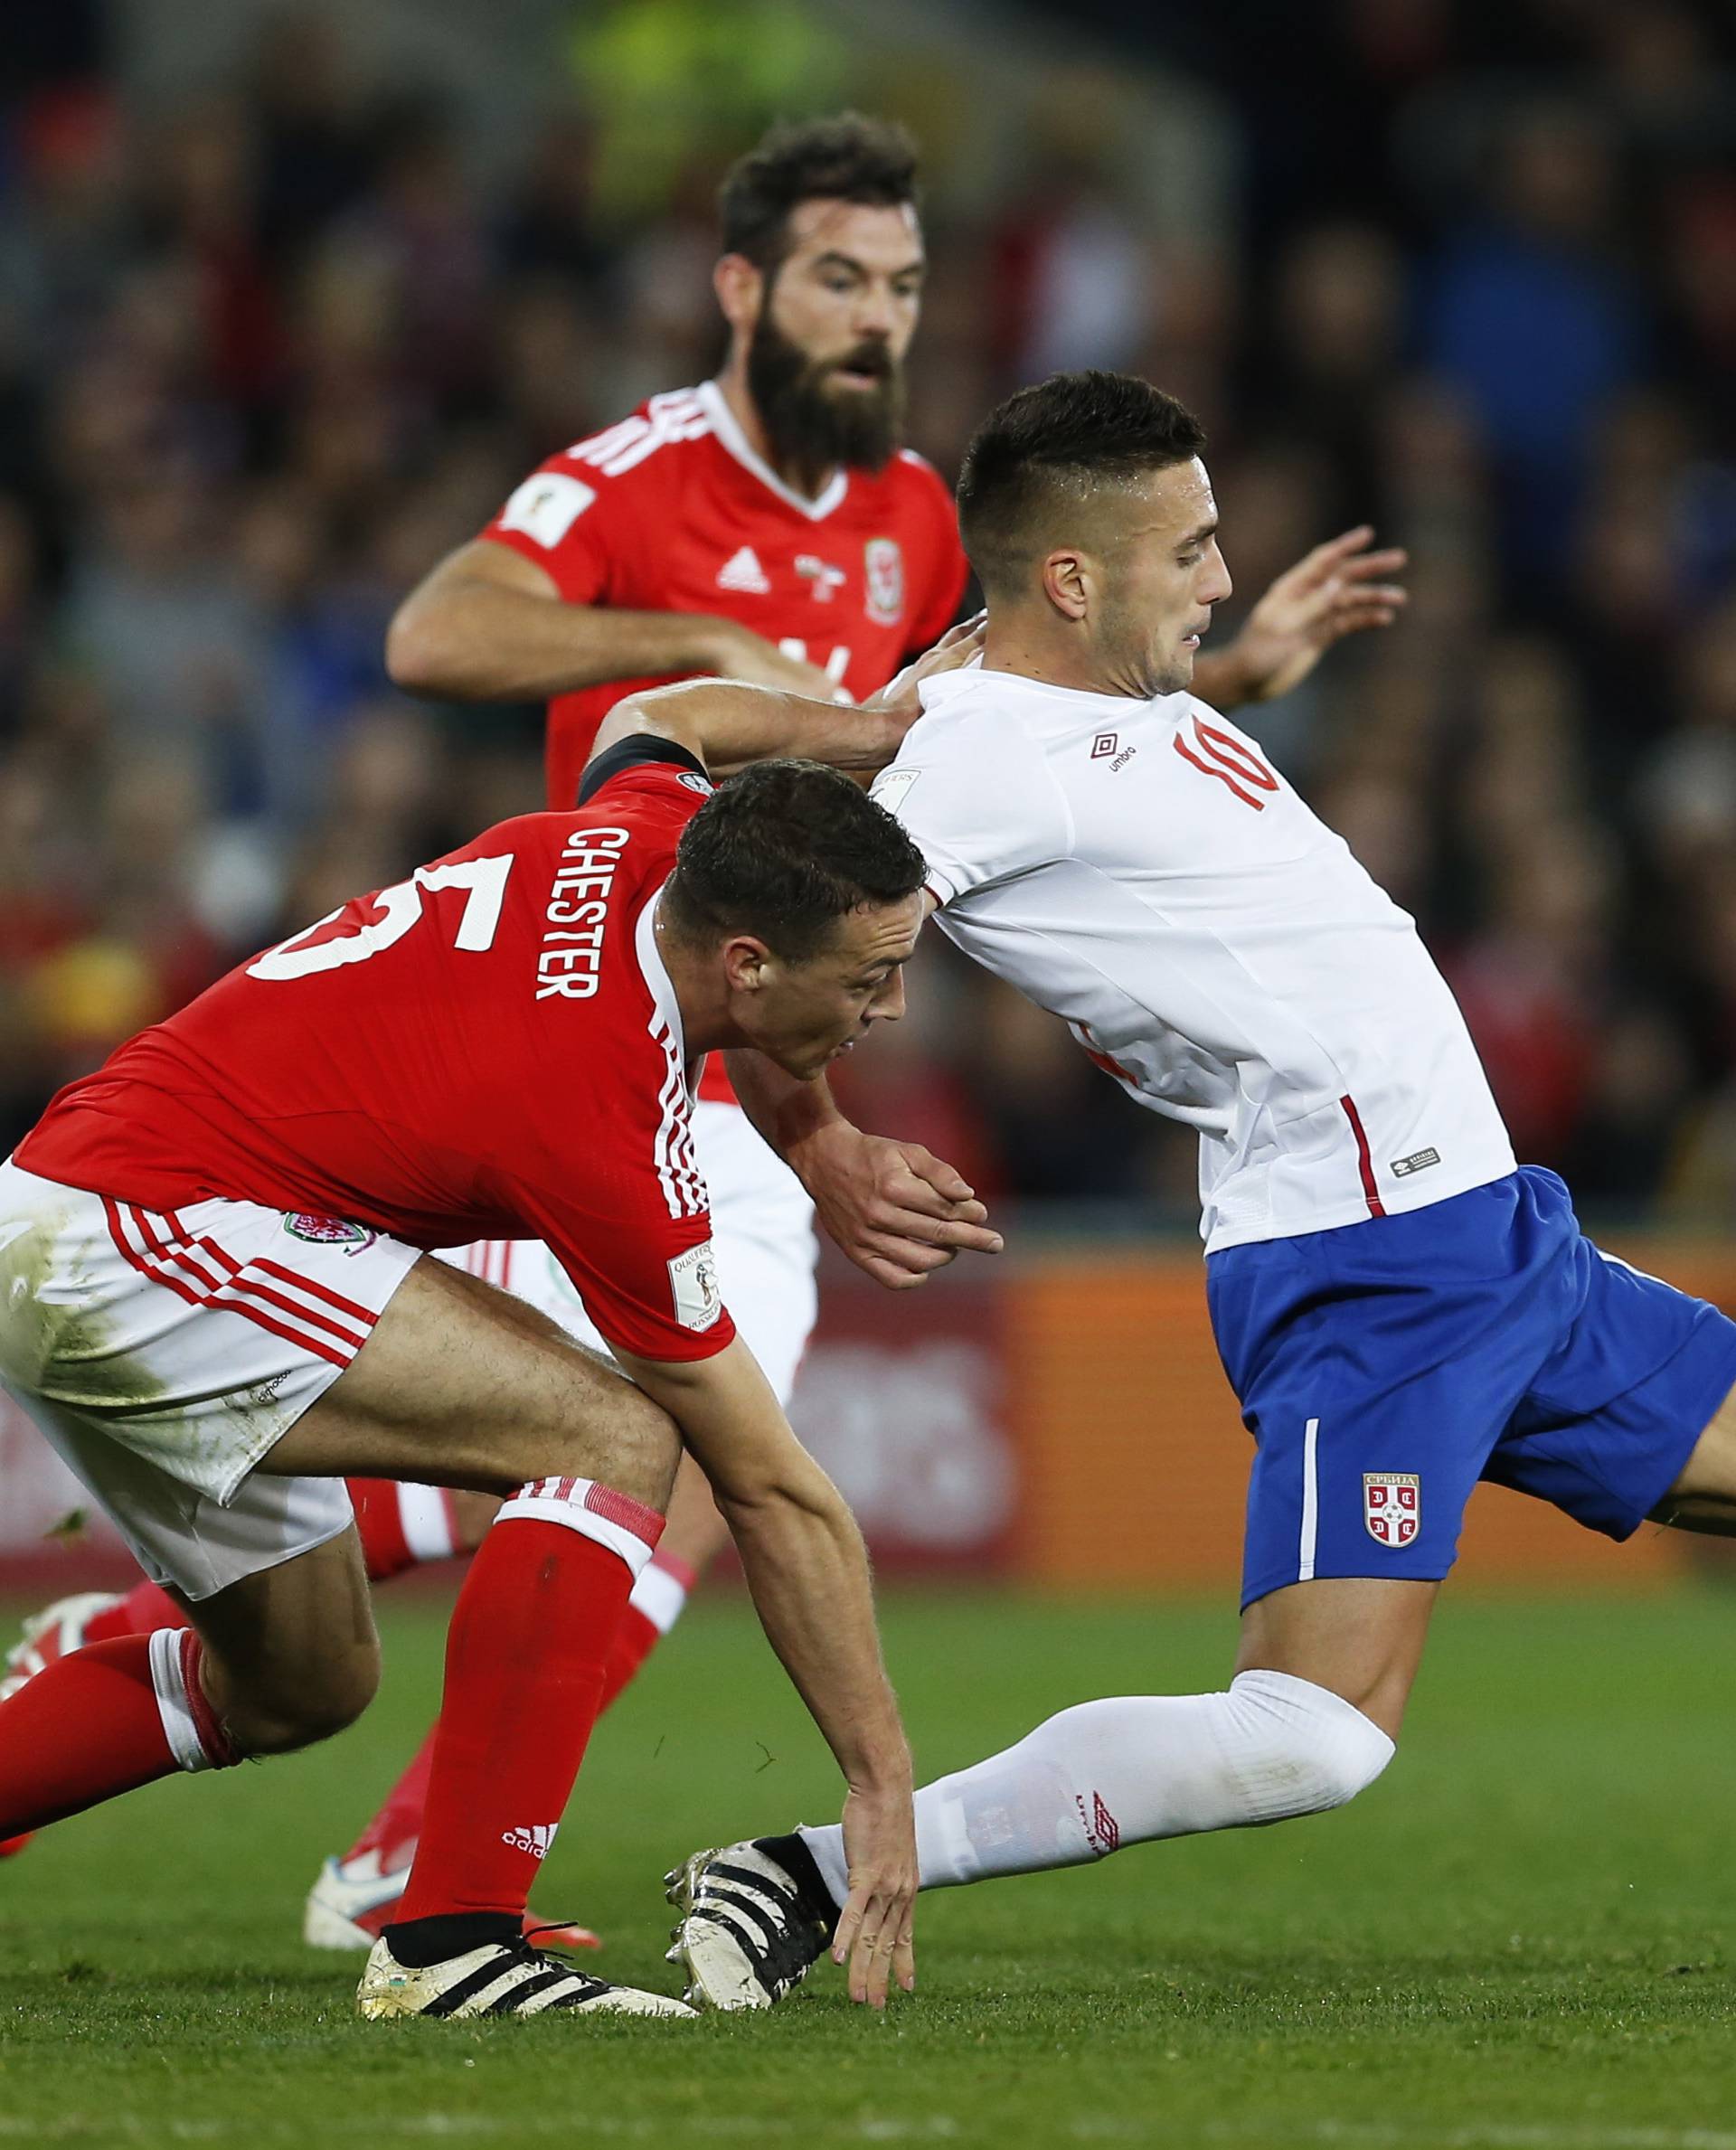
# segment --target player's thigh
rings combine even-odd
[[[609,1347],[590,1318],[580,1296],[550,1249],[541,1240],[485,1240],[464,1248],[439,1250],[434,1259],[497,1288],[512,1304],[502,1312],[514,1318],[518,1305],[527,1307],[597,1356],[613,1364]]]
[[[1301,1582],[1274,1591],[1245,1608],[1235,1672],[1273,1671],[1307,1681],[1342,1697],[1395,1739],[1420,1661],[1439,1584],[1430,1580],[1327,1577]]]
[[[259,1754],[304,1745],[343,1728],[362,1713],[378,1687],[380,1655],[363,1555],[352,1526],[325,1542],[242,1579],[196,1602],[173,1590],[204,1646],[204,1680],[212,1703],[244,1753]]]
[[[817,1313],[816,1268],[818,1254],[811,1202],[800,1183],[758,1134],[739,1107],[702,1100],[694,1117],[695,1147],[712,1194],[713,1240],[719,1286],[735,1325],[786,1410]]]
[[[1700,1436],[1684,1468],[1656,1513],[1657,1519],[1674,1526],[1722,1535],[1736,1535],[1736,1390],[1731,1390]]]
[[[555,1475],[595,1477],[661,1511],[666,1503],[681,1447],[669,1417],[624,1376],[577,1345],[553,1322],[495,1287],[425,1256],[400,1286],[354,1362],[274,1447],[260,1467],[275,1473],[429,1479],[484,1493],[507,1494],[529,1479]]]
[[[739,1332],[786,1411],[817,1314],[816,1246],[810,1204],[799,1183],[732,1107],[709,1106],[696,1132],[713,1197],[713,1241],[720,1287]],[[703,1474],[690,1457],[684,1457],[661,1549],[701,1570],[729,1543],[729,1533]]]

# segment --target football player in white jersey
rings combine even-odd
[[[913,151],[900,129],[846,115],[778,129],[737,167],[725,191],[720,295],[733,328],[731,356],[720,380],[656,449],[606,476],[588,441],[553,458],[544,471],[572,512],[544,521],[519,495],[481,539],[459,549],[404,603],[390,655],[401,684],[459,698],[551,695],[551,805],[569,800],[604,709],[646,677],[713,664],[743,678],[824,693],[824,675],[787,651],[815,618],[855,617],[844,685],[864,696],[950,616],[965,577],[949,505],[933,473],[907,455],[892,457],[882,484],[860,459],[859,414],[826,437],[812,383],[860,345],[879,345],[890,399],[916,323],[922,254],[915,221]],[[695,1115],[696,1141],[715,1207],[717,1258],[727,1297],[778,1398],[787,1400],[816,1308],[810,1193],[777,1162],[741,1113],[707,1084]],[[1401,552],[1374,549],[1366,526],[1320,544],[1264,593],[1232,645],[1211,657],[1211,691],[1228,704],[1288,693],[1341,637],[1388,625],[1404,601]],[[882,1285],[908,1288],[962,1247],[988,1251],[999,1243],[967,1186],[918,1145],[840,1146],[856,1168],[815,1175],[821,1221]],[[346,1853],[326,1860],[306,1902],[304,1936],[316,1946],[365,1950],[393,1917],[420,1830],[432,1735]],[[664,1539],[638,1580],[607,1674],[606,1693],[618,1692],[681,1611],[688,1585],[728,1535],[700,1473],[682,1474]],[[359,1480],[352,1486],[372,1579],[476,1548],[496,1506],[487,1496]],[[180,1622],[178,1611],[154,1585],[140,1583],[122,1599],[79,1595],[38,1612],[0,1667],[0,1692],[86,1643]],[[493,1241],[452,1255],[486,1282],[508,1288],[594,1347],[601,1342],[559,1263],[538,1243]],[[817,529],[842,561],[901,556],[888,532],[903,533],[909,599],[871,584],[846,590],[807,572]],[[770,469],[780,439],[816,451],[825,438],[824,511],[791,494],[801,457]],[[848,552],[841,535],[895,480],[902,511]],[[720,568],[746,545],[754,580],[730,583]]]
[[[922,713],[875,787],[925,852],[930,903],[954,942],[1053,1013],[1140,1104],[1199,1129],[1209,1305],[1222,1360],[1254,1439],[1238,1660],[1226,1689],[1208,1694],[1095,1700],[1054,1716],[1002,1754],[925,1787],[917,1799],[924,1887],[1091,1861],[1140,1841],[1280,1820],[1342,1805],[1387,1767],[1468,1495],[1480,1477],[1524,1490],[1618,1540],[1648,1517],[1702,1530],[1736,1526],[1736,1326],[1715,1308],[1605,1256],[1581,1234],[1561,1181],[1516,1164],[1461,1015],[1413,927],[1242,733],[1188,692],[1198,644],[1231,589],[1198,424],[1168,396],[1128,376],[1083,372],[1020,392],[986,420],[969,449],[958,491],[963,535],[989,604],[982,663],[925,684]],[[847,1884],[838,1831],[819,1827],[697,1854],[668,1878],[694,1995],[719,2007],[766,2006],[785,1994],[825,1947]],[[756,1084],[745,1099],[769,1138],[812,1176],[815,1132],[839,1147],[839,1118],[822,1084]]]

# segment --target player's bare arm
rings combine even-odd
[[[1372,549],[1373,527],[1362,524],[1313,549],[1265,591],[1233,643],[1219,653],[1202,652],[1195,660],[1193,686],[1197,695],[1222,711],[1271,699],[1291,691],[1306,678],[1329,647],[1349,635],[1392,624],[1408,601],[1407,590],[1393,580],[1407,565],[1408,554],[1399,548]]]
[[[923,680],[968,663],[982,648],[984,631],[980,618],[958,625],[862,707],[842,710],[835,703],[729,680],[705,680],[651,690],[622,699],[605,718],[597,733],[592,758],[627,739],[649,736],[672,740],[699,758],[713,776],[724,777],[756,761],[796,756],[851,772],[875,773],[894,757],[906,732],[920,712],[919,690]]]
[[[849,1963],[850,1995],[856,2001],[883,2006],[890,1972],[907,1991],[915,1985],[910,1928],[917,1878],[910,1756],[880,1653],[866,1551],[851,1513],[827,1476],[800,1446],[747,1347],[738,1339],[715,1356],[693,1363],[622,1358],[634,1381],[675,1420],[684,1442],[704,1469],[741,1556],[750,1590],[768,1636],[835,1758],[849,1788],[843,1815],[852,1884],[833,1941],[835,1960]]]
[[[507,546],[485,538],[467,542],[438,564],[401,605],[387,633],[386,663],[392,682],[410,693],[463,701],[542,700],[610,680],[673,674],[720,674],[835,702],[838,689],[821,669],[789,655],[732,619],[676,612],[631,611],[566,603],[548,571]]]

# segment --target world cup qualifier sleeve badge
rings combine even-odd
[[[1389,1472],[1363,1474],[1364,1523],[1369,1533],[1376,1542],[1392,1551],[1406,1547],[1417,1537],[1420,1523],[1420,1475]]]

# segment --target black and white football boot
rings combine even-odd
[[[696,2010],[674,1997],[600,1981],[519,1938],[489,1942],[423,1966],[405,1965],[394,1954],[389,1934],[374,1942],[357,1990],[357,2012],[369,2021],[413,2016],[439,2019],[534,2014],[555,2009],[587,2013],[693,2018]]]
[[[797,1835],[748,1841],[694,1853],[665,1876],[667,1900],[681,1911],[666,1959],[684,1967],[689,1981],[684,1998],[699,2007],[724,2011],[767,2010],[788,1996],[830,1943],[839,1916],[810,1853]]]

